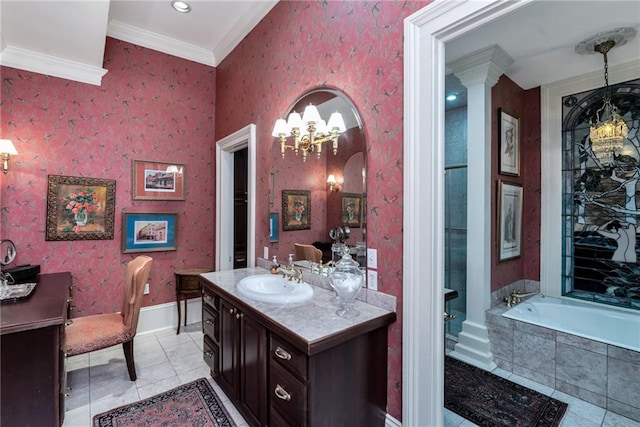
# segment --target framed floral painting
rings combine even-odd
[[[361,226],[362,195],[355,193],[342,193],[342,222],[344,226],[348,226],[350,227],[357,228]]]
[[[114,238],[114,225],[116,181],[109,179],[49,175],[48,180],[46,229],[45,240],[49,241],[64,240],[108,240]]]
[[[311,228],[311,192],[308,190],[282,190],[283,231],[299,230]]]

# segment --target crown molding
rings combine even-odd
[[[100,86],[102,82],[102,78],[108,71],[107,69],[69,60],[63,58],[45,54],[9,45],[7,45],[0,53],[0,65],[65,79]]]
[[[143,30],[134,26],[118,21],[110,21],[107,28],[107,36],[171,55],[206,65],[212,66],[216,66],[216,57],[212,51],[149,31]]]
[[[269,12],[278,2],[277,0],[270,0],[266,1],[254,2],[254,4],[238,21],[238,22],[213,49],[214,56],[218,60],[216,65],[220,63],[251,31]]]

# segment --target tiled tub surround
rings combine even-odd
[[[520,321],[503,317],[508,308],[503,302],[486,312],[487,325],[495,362],[500,368],[576,397],[640,422],[640,353],[612,345]]]

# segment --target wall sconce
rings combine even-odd
[[[5,139],[0,139],[0,153],[2,157],[3,165],[3,171],[6,175],[8,171],[8,166],[11,155],[16,155],[18,154],[11,140]]]
[[[600,33],[593,37],[580,43],[576,47],[576,53],[599,53],[603,55],[604,65],[605,92],[602,106],[595,112],[595,118],[590,119],[590,130],[589,137],[592,151],[604,166],[614,163],[614,154],[620,153],[624,144],[624,140],[628,135],[628,127],[624,120],[618,113],[618,108],[611,101],[611,93],[608,80],[608,52],[616,46],[620,46],[635,37],[636,32],[633,27],[619,28],[607,33]]]
[[[339,189],[339,184],[336,178],[333,174],[330,174],[327,179],[327,183],[329,184],[329,188],[332,192],[340,190]]]
[[[278,119],[275,124],[271,136],[278,137],[281,145],[281,152],[284,160],[286,148],[294,151],[297,156],[301,150],[303,161],[306,161],[307,155],[313,151],[317,152],[318,158],[321,155],[322,143],[331,141],[334,155],[337,153],[339,135],[346,130],[344,120],[341,114],[337,112],[333,113],[330,117],[328,123],[321,118],[317,108],[311,104],[305,108],[303,116],[294,111],[290,114],[287,121],[283,119]],[[287,144],[287,138],[292,137],[292,144]]]

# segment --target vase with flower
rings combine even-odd
[[[63,198],[63,204],[65,211],[71,214],[76,225],[75,230],[79,227],[86,226],[89,220],[89,216],[91,212],[95,212],[100,206],[100,204],[96,197],[94,189],[90,187],[81,187],[72,191]]]
[[[304,204],[301,199],[295,199],[294,202],[294,217],[296,221],[301,221],[305,208]]]

